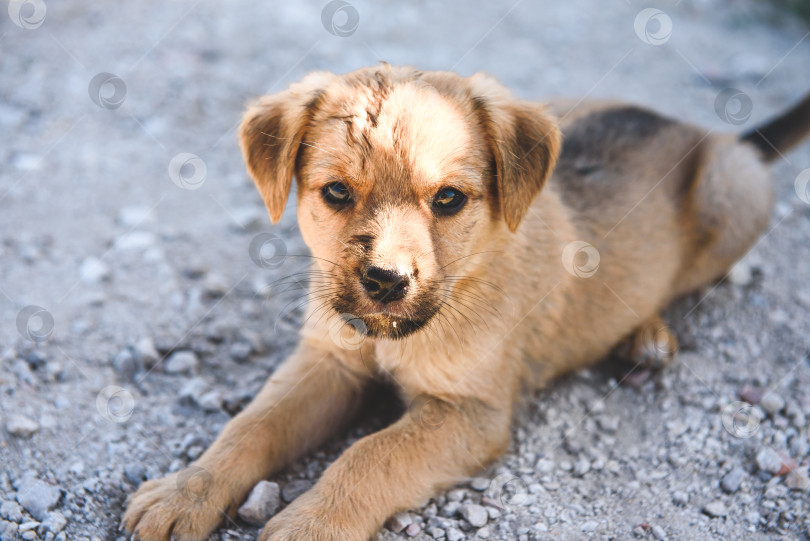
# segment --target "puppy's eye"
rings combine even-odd
[[[325,201],[333,205],[344,205],[351,200],[351,196],[348,187],[344,184],[340,182],[333,182],[323,187],[322,191],[322,195]]]
[[[450,215],[459,211],[463,206],[467,199],[466,195],[454,188],[446,187],[439,190],[437,194],[434,196],[432,205],[434,210],[437,214]]]

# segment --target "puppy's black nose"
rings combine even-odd
[[[407,275],[403,275],[391,270],[387,270],[372,266],[365,269],[362,275],[361,282],[369,297],[380,302],[387,303],[402,299],[406,295],[409,285],[409,279]]]

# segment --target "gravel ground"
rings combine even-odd
[[[145,1],[113,4],[72,0],[12,3],[0,18],[0,125],[5,136],[0,159],[0,539],[122,539],[116,528],[125,498],[140,482],[181,468],[197,456],[294,346],[301,312],[298,296],[268,284],[304,266],[300,257],[264,257],[255,248],[268,231],[283,237],[287,255],[306,253],[291,211],[273,228],[245,174],[233,132],[245,100],[260,93],[280,89],[314,68],[342,72],[382,60],[429,69],[490,72],[524,97],[563,96],[622,97],[719,130],[745,129],[785,106],[810,88],[808,26],[753,0],[708,0],[662,3],[663,17],[634,2],[497,3],[480,1],[400,4],[355,1],[329,18],[322,2]],[[769,232],[722,283],[679,302],[667,314],[683,346],[678,363],[659,375],[639,374],[614,361],[565,379],[528,400],[516,421],[510,453],[478,477],[391,521],[379,539],[747,539],[810,539],[810,492],[808,488],[810,393],[810,198],[793,182],[810,164],[810,144],[774,164],[778,204]],[[254,520],[303,491],[346,446],[387,420],[376,409],[358,428],[273,478],[242,517]],[[254,539],[257,529],[240,519],[215,533],[211,539]],[[742,90],[742,98],[727,107],[718,96],[727,86]]]

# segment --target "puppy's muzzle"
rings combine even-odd
[[[395,271],[383,269],[375,266],[371,266],[364,269],[361,274],[361,283],[367,294],[371,299],[385,304],[403,299],[409,290],[410,280],[408,276]]]

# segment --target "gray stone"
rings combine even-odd
[[[490,485],[490,480],[486,478],[482,477],[476,477],[471,480],[469,484],[471,488],[477,491],[481,492],[486,490]]]
[[[18,525],[13,522],[8,522],[4,520],[0,520],[0,541],[15,541],[18,535]]]
[[[597,422],[600,428],[604,431],[608,433],[614,433],[618,430],[620,421],[618,416],[609,416],[605,415],[598,418]]]
[[[582,457],[581,459],[577,460],[574,465],[573,474],[576,477],[581,477],[590,471],[591,467],[590,462]]]
[[[702,512],[707,515],[714,518],[719,517],[723,517],[727,515],[727,509],[724,503],[720,500],[716,500],[709,503],[703,507]]]
[[[461,541],[465,537],[464,533],[457,529],[452,527],[445,529],[445,532],[447,541]]]
[[[207,274],[203,282],[203,291],[208,297],[218,298],[223,296],[230,290],[231,286],[223,276],[215,273]]]
[[[6,430],[12,435],[20,437],[30,437],[40,429],[40,425],[35,421],[23,415],[11,413],[6,420]]]
[[[7,520],[18,523],[22,521],[23,518],[22,513],[22,509],[17,502],[9,501],[3,501],[0,505],[0,517]]]
[[[785,484],[789,489],[801,491],[807,491],[810,487],[810,478],[808,478],[808,472],[803,469],[794,469],[786,479]]]
[[[312,482],[307,480],[294,480],[285,484],[281,492],[281,498],[288,504],[307,491],[312,487]]]
[[[149,337],[143,337],[137,341],[133,349],[134,354],[137,360],[144,366],[150,367],[157,363],[160,358],[160,355],[156,348],[153,340]]]
[[[747,286],[752,280],[752,270],[749,264],[744,261],[740,261],[732,267],[728,274],[728,279],[732,284],[740,286]]]
[[[114,249],[122,251],[137,251],[144,250],[152,246],[156,243],[156,238],[154,234],[142,231],[132,231],[118,238],[114,245]]]
[[[118,217],[118,223],[123,227],[130,229],[146,223],[152,220],[152,208],[145,205],[133,205],[122,208],[119,212]]]
[[[739,467],[735,467],[724,476],[721,481],[721,486],[724,491],[731,494],[738,491],[745,473],[743,469]]]
[[[180,350],[172,354],[166,361],[164,367],[165,373],[184,373],[196,370],[199,363],[197,356],[193,351],[187,350]]]
[[[546,474],[551,473],[554,469],[555,465],[553,461],[545,458],[541,458],[536,462],[535,468],[538,472],[542,474]]]
[[[451,518],[457,514],[461,505],[459,502],[449,501],[443,506],[439,509],[439,514],[443,517]]]
[[[59,488],[35,478],[28,477],[22,480],[18,489],[17,496],[17,501],[35,518],[40,521],[45,520],[49,511],[55,507],[61,498],[61,492]]]
[[[785,400],[779,395],[774,392],[770,391],[763,395],[760,401],[760,407],[766,412],[771,415],[773,415],[781,411],[785,406]]]
[[[128,347],[118,352],[113,359],[113,368],[117,374],[125,380],[130,381],[133,379],[139,368],[138,363],[133,353]]]
[[[435,527],[427,529],[428,533],[432,538],[436,539],[440,539],[445,537],[445,531],[440,528]]]
[[[239,508],[238,513],[239,517],[246,522],[253,525],[260,526],[266,523],[278,510],[280,503],[280,489],[278,484],[264,480],[256,484],[244,504]]]
[[[57,534],[63,530],[67,524],[67,520],[63,514],[56,511],[54,511],[49,513],[44,521],[39,525],[38,532],[40,536],[47,532]]]
[[[591,520],[587,521],[580,525],[580,530],[583,532],[591,532],[595,531],[598,526],[599,525],[597,521]]]
[[[782,459],[777,452],[768,447],[764,447],[756,454],[756,461],[760,470],[773,474],[777,474],[782,468]]]
[[[110,270],[108,265],[100,259],[93,257],[89,257],[82,262],[79,271],[80,278],[85,284],[92,285],[96,285],[109,278]]]
[[[474,527],[481,527],[487,524],[489,516],[484,507],[476,504],[467,504],[461,506],[460,511],[461,516]]]
[[[414,537],[420,533],[421,531],[421,527],[418,523],[414,522],[415,523],[412,523],[406,528],[405,533],[410,537]]]
[[[663,541],[667,539],[666,532],[660,525],[654,525],[651,529],[653,536],[659,541]]]
[[[124,472],[126,479],[136,486],[140,484],[144,480],[146,473],[144,466],[138,461],[134,461],[127,464],[124,468]]]
[[[414,520],[408,512],[401,512],[392,516],[387,522],[386,527],[390,530],[396,533],[399,533],[406,529]]]

